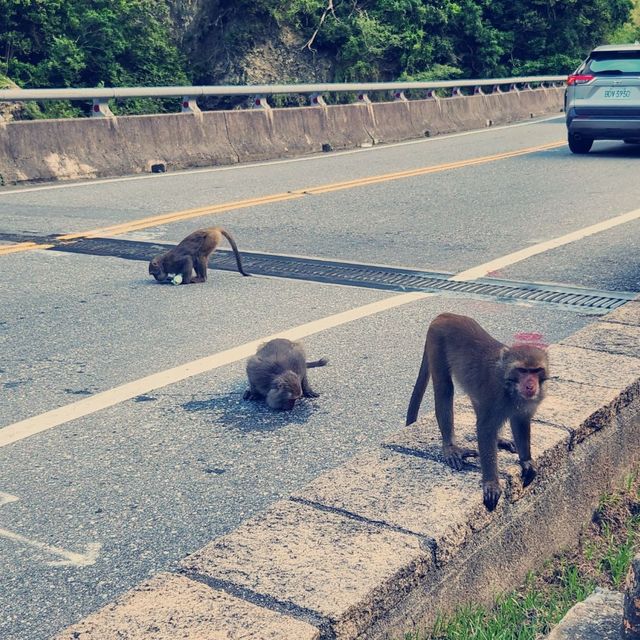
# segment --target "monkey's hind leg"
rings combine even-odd
[[[434,391],[436,419],[441,432],[444,462],[455,470],[462,470],[466,459],[470,457],[477,457],[478,453],[475,449],[460,447],[455,440],[453,403],[454,395],[454,385],[449,373],[434,367],[432,376]]]
[[[207,277],[208,259],[206,256],[200,256],[196,258],[194,265],[196,276],[193,280],[194,283],[202,283],[207,281]]]
[[[316,392],[310,387],[306,373],[301,380],[301,385],[304,397],[309,398],[317,398],[320,394]]]

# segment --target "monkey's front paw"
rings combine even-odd
[[[521,462],[522,474],[521,473],[522,482],[524,487],[528,486],[535,478],[537,474],[537,470],[531,460]]]
[[[307,398],[317,398],[321,395],[320,394],[314,391],[310,390],[303,392],[303,396]]]
[[[496,507],[502,492],[498,481],[483,482],[483,501],[485,506],[489,511],[493,511]]]

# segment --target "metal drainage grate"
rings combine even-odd
[[[243,263],[247,271],[252,274],[406,292],[415,291],[436,292],[441,291],[468,296],[476,296],[514,302],[523,301],[544,304],[560,305],[587,313],[606,313],[637,297],[637,292],[613,292],[508,281],[485,278],[467,282],[452,281],[449,274],[428,272],[399,268],[321,260],[317,259],[242,252]],[[54,250],[148,261],[158,253],[170,249],[173,245],[168,245],[117,239],[94,238],[56,246]],[[218,249],[212,258],[210,268],[237,272],[235,260],[232,251]]]
[[[246,270],[253,274],[405,292],[414,291],[436,292],[441,291],[468,296],[475,296],[513,302],[522,301],[544,304],[561,305],[568,308],[577,309],[584,313],[603,314],[637,298],[637,292],[604,291],[482,278],[467,283],[450,280],[450,274],[429,272],[400,268],[357,264],[317,259],[243,252],[242,257]],[[40,237],[23,234],[0,233],[0,240],[14,242],[37,241],[56,245],[50,250],[146,261],[158,253],[170,249],[175,245],[106,238],[87,238],[68,243],[61,243],[53,236]],[[238,271],[232,251],[218,250],[212,260],[209,268],[232,271]]]

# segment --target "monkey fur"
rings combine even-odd
[[[177,246],[162,254],[156,256],[149,262],[149,272],[157,281],[162,282],[168,279],[170,274],[182,275],[182,284],[206,282],[209,257],[216,249],[224,236],[228,241],[234,253],[239,271],[243,276],[249,276],[242,266],[241,258],[236,244],[231,234],[221,227],[211,227],[194,231],[181,241]],[[192,276],[194,269],[196,276]]]
[[[255,355],[250,357],[247,363],[246,368],[250,388],[244,393],[244,399],[256,400],[265,399],[269,407],[278,410],[292,410],[296,401],[302,397],[314,398],[319,396],[309,385],[307,374],[308,368],[325,366],[328,361],[324,358],[311,362],[307,362],[305,353],[300,343],[281,338],[276,338],[260,346]]]
[[[406,421],[407,425],[414,423],[430,376],[433,380],[436,418],[442,435],[443,453],[446,463],[454,469],[460,470],[466,457],[478,457],[478,450],[459,447],[455,439],[453,412],[454,380],[469,396],[476,415],[476,427],[482,476],[483,500],[488,510],[494,510],[502,492],[498,479],[497,458],[498,446],[518,454],[522,472],[523,485],[527,486],[536,477],[536,470],[531,459],[530,440],[531,420],[545,394],[544,383],[549,375],[548,356],[542,348],[527,343],[508,347],[493,338],[474,320],[465,316],[446,313],[436,317],[428,328],[422,361],[409,404]],[[514,441],[499,439],[500,428],[509,419]]]

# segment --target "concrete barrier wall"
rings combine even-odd
[[[484,127],[489,123],[500,124],[561,111],[563,88],[549,88],[506,93],[441,99],[261,110],[205,112],[197,114],[181,114],[9,122],[0,122],[0,185],[31,181],[104,177],[149,172],[153,164],[164,164],[168,171],[201,166],[222,165],[304,155],[325,150],[339,150]]]

